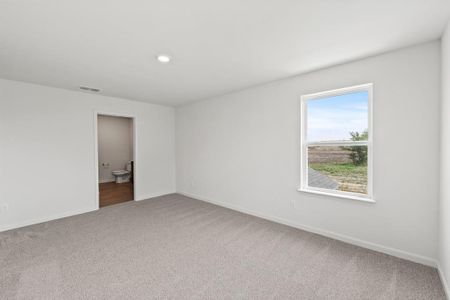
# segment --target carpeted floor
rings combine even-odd
[[[247,215],[179,195],[169,195],[139,202],[130,202],[106,207],[94,212],[0,233],[0,299],[205,299],[446,299],[436,270],[431,268]]]

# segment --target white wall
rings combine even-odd
[[[115,116],[99,115],[98,118],[98,160],[99,176],[100,182],[110,182],[116,180],[112,173],[113,170],[124,170],[127,163],[133,159],[133,127],[131,118],[119,117]]]
[[[440,86],[440,42],[433,42],[279,81],[223,96],[176,108],[176,145],[177,191],[189,195],[314,231],[427,264],[433,265],[437,256],[437,214],[439,179],[439,116]],[[374,196],[377,204],[366,203],[298,192],[299,176],[299,123],[299,95],[356,85],[370,82],[374,83]]]
[[[96,138],[94,134],[94,111],[118,113],[136,116],[137,143],[136,190],[136,199],[139,200],[162,194],[175,192],[174,139],[174,112],[173,108],[77,92],[0,79],[0,207],[9,206],[8,212],[0,212],[0,230],[22,226],[59,217],[97,209],[95,179],[97,168],[95,161],[94,142]]]
[[[447,296],[450,297],[450,223],[450,81],[450,25],[449,23],[442,39],[442,96],[441,119],[441,181],[439,214],[439,260],[441,275],[447,292]]]

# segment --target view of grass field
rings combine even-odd
[[[340,146],[310,146],[308,149],[308,167],[324,176],[321,181],[316,178],[311,178],[313,186],[321,188],[329,188],[333,186],[325,177],[333,181],[337,187],[332,188],[348,192],[367,194],[367,183],[368,179],[367,174],[367,146],[352,146],[348,147]]]
[[[309,144],[307,148],[308,186],[325,189],[367,194],[368,178],[368,145],[361,143],[369,140],[368,120],[369,94],[365,90],[307,100],[307,140]]]
[[[323,174],[336,181],[339,185],[339,190],[343,191],[367,194],[367,165],[355,165],[352,163],[330,163],[313,163],[309,164],[309,167]]]

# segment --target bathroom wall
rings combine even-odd
[[[98,161],[99,169],[99,179],[101,183],[114,181],[115,177],[111,174],[113,170],[122,170],[129,161],[133,159],[133,131],[132,120],[131,118],[117,117],[114,116],[98,115],[98,149],[99,157]]]
[[[0,231],[95,210],[98,208],[96,178],[98,167],[95,162],[95,142],[97,138],[94,131],[97,112],[128,115],[136,117],[136,141],[135,200],[141,200],[175,192],[174,137],[174,109],[170,107],[75,91],[60,89],[14,81],[0,79]]]

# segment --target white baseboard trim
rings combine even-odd
[[[113,179],[103,179],[99,180],[99,183],[104,183],[115,182],[115,181],[114,177]]]
[[[305,225],[285,219],[267,215],[235,205],[213,200],[197,195],[179,191],[177,193],[188,197],[218,205],[224,207],[261,218],[271,221],[317,234],[338,240],[375,251],[380,252],[404,259],[429,266],[433,267],[437,267],[437,263],[435,259],[397,249],[366,241],[355,238],[330,231]]]
[[[98,207],[94,207],[92,208],[86,208],[68,212],[57,214],[50,216],[24,221],[11,224],[0,225],[0,232],[19,228],[27,226],[46,222],[54,220],[72,216],[81,214],[98,210]],[[165,195],[177,193],[175,191],[171,191],[167,192],[157,193],[151,194],[137,198],[135,201],[140,201]]]
[[[174,191],[170,191],[168,192],[164,192],[158,193],[148,194],[145,196],[140,196],[136,197],[135,201],[139,201],[148,200],[148,199],[158,197],[167,195],[177,193]]]
[[[450,290],[448,281],[447,281],[441,266],[439,262],[437,266],[438,271],[443,287],[446,294],[447,299],[450,299]]]
[[[24,221],[6,225],[0,226],[0,232],[6,231],[8,230],[15,229],[27,226],[46,222],[54,220],[72,216],[81,214],[94,211],[98,209],[96,208],[86,208],[77,210],[74,211],[66,212],[45,217]]]

